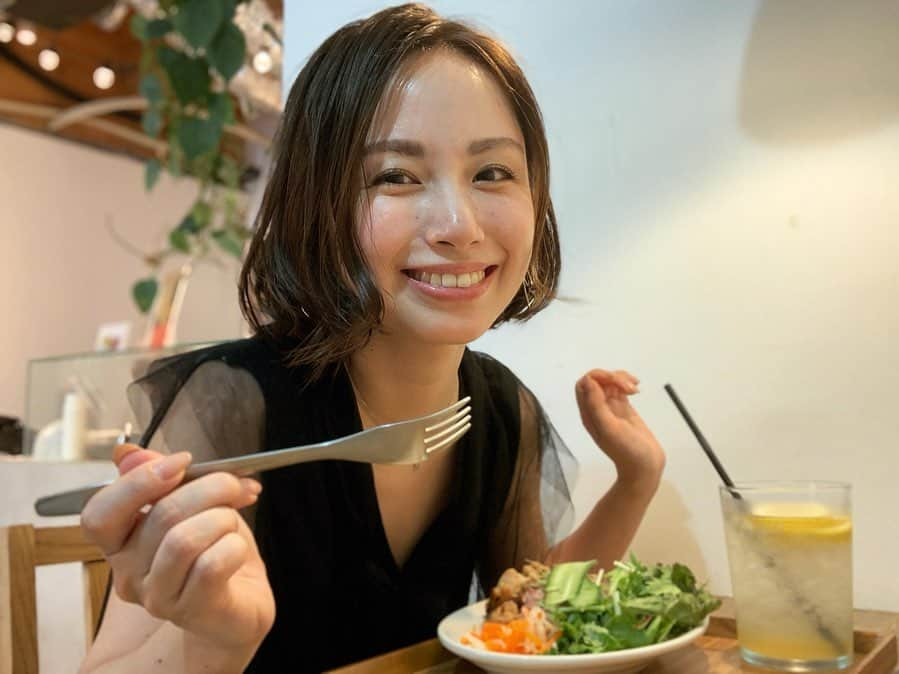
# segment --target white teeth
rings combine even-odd
[[[437,287],[444,287],[451,288],[458,287],[463,288],[472,286],[482,281],[485,277],[485,270],[457,275],[445,273],[443,274],[430,273],[425,271],[412,273],[413,278],[421,282]]]

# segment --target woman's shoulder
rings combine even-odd
[[[467,395],[477,398],[482,396],[489,401],[490,406],[509,418],[518,418],[521,391],[526,389],[510,368],[496,358],[488,354],[467,349],[462,364],[462,382]]]
[[[543,414],[539,401],[531,389],[507,366],[495,357],[482,352],[467,350],[463,362],[463,381],[467,381],[467,390],[472,391],[482,390],[493,400],[495,405],[512,414],[517,420],[524,409],[530,416]]]
[[[523,394],[532,395],[528,388],[515,372],[495,357],[483,352],[466,349],[462,367],[463,375],[473,376],[484,380],[490,388],[506,390],[510,392],[514,392],[516,396]]]
[[[467,369],[476,373],[490,380],[518,379],[513,372],[504,364],[496,358],[484,352],[466,349],[463,359],[463,369]]]

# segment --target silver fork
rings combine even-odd
[[[215,472],[222,471],[243,476],[305,462],[329,459],[384,464],[416,464],[427,460],[431,454],[452,444],[471,428],[471,416],[470,397],[465,397],[440,411],[410,420],[381,425],[348,436],[325,442],[194,464],[187,469],[184,482]],[[42,497],[35,502],[35,511],[42,516],[78,515],[92,496],[113,481],[106,482]]]

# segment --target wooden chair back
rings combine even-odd
[[[99,621],[109,575],[109,567],[98,548],[85,540],[80,526],[40,527],[24,524],[0,528],[0,674],[39,674],[38,633],[35,570],[37,566],[77,562],[82,562],[85,593],[85,608],[86,644],[91,643]]]

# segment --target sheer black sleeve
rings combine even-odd
[[[483,451],[500,453],[492,472],[492,483],[489,488],[502,492],[490,506],[490,497],[486,498],[487,524],[478,571],[481,589],[486,595],[505,569],[512,567],[520,568],[526,560],[545,560],[550,549],[570,532],[574,522],[574,511],[570,493],[577,476],[577,462],[553,426],[534,394],[506,368],[489,373],[491,395],[504,397],[509,402],[501,418],[494,418],[491,423],[507,425],[511,431],[500,436],[506,438],[510,446],[503,447],[501,442],[485,447]]]
[[[142,446],[166,453],[186,450],[191,452],[196,462],[262,451],[265,431],[265,402],[259,383],[250,372],[220,352],[205,350],[161,360],[151,366],[147,374],[133,382],[128,389],[128,397],[142,434],[140,442]]]

